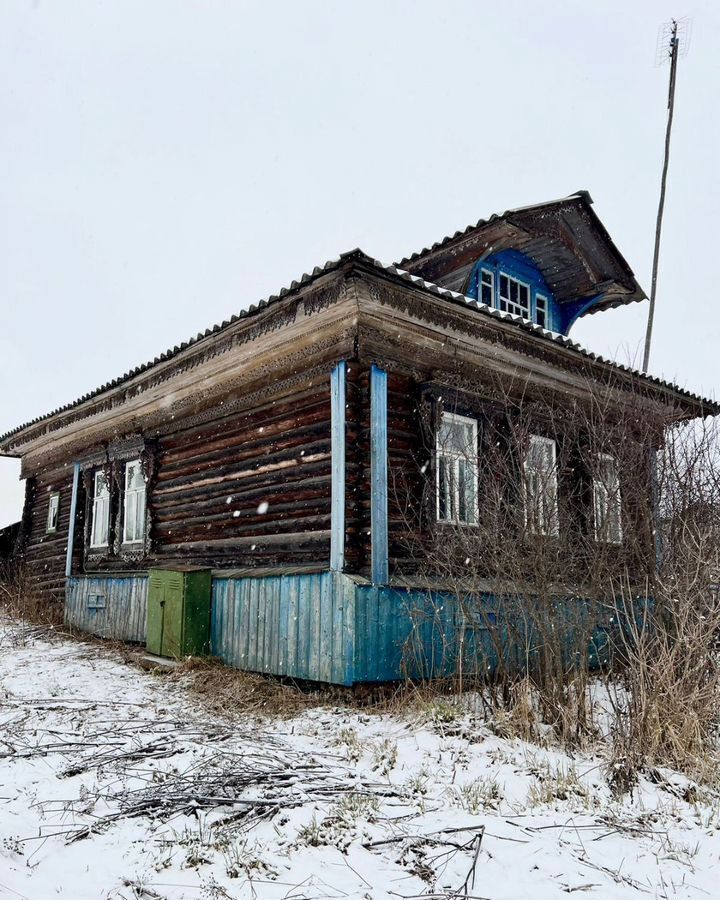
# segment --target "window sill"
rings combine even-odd
[[[441,527],[450,527],[473,528],[479,528],[479,522],[467,522],[451,520],[436,519],[435,524]]]

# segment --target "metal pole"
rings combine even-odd
[[[650,301],[642,372],[646,373],[648,368],[655,307],[657,283],[657,277],[662,221],[664,208],[669,157],[671,129],[673,120],[676,76],[679,44],[677,32],[677,22],[673,20],[670,44],[670,57],[671,61],[668,106],[668,116],[665,143],[664,161],[661,182],[661,187],[656,226]]]

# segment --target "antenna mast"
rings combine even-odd
[[[646,334],[642,372],[646,373],[648,369],[656,298],[658,266],[662,223],[664,209],[667,177],[669,161],[670,141],[674,110],[675,91],[678,57],[686,54],[689,41],[689,23],[687,19],[681,20],[673,20],[661,28],[658,41],[658,51],[657,64],[660,65],[669,59],[670,65],[668,104],[668,115],[665,142],[664,160],[662,172],[661,186],[656,225],[649,311]]]

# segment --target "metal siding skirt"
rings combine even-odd
[[[144,643],[146,635],[147,576],[91,576],[69,578],[66,585],[65,624],[102,637],[126,641]],[[104,607],[98,608],[96,604],[89,605],[89,598],[98,595],[104,597]]]
[[[228,664],[244,670],[268,673],[301,679],[349,685],[354,683],[354,600],[355,586],[347,577],[335,572],[313,574],[213,579],[212,622],[212,652]]]

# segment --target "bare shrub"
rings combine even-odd
[[[633,771],[663,759],[683,768],[712,750],[719,703],[714,644],[720,619],[710,586],[717,578],[720,496],[716,445],[709,422],[681,425],[684,413],[658,401],[641,387],[588,381],[585,393],[561,396],[509,380],[473,382],[460,374],[420,401],[426,443],[395,480],[394,499],[403,519],[401,566],[407,581],[424,590],[406,652],[408,673],[415,677],[451,676],[456,690],[479,687],[494,729],[535,740],[549,732],[564,744],[576,745],[597,739],[598,725],[589,687],[594,673],[612,667],[610,723],[614,772]]]
[[[650,765],[666,765],[703,779],[717,779],[718,727],[720,723],[720,671],[718,655],[720,632],[720,599],[717,588],[720,571],[720,447],[715,423],[703,422],[678,428],[669,433],[657,467],[658,537],[658,567],[651,589],[652,604],[639,616],[628,584],[623,584],[617,601],[625,627],[616,631],[616,656],[624,663],[614,679],[607,682],[608,696],[612,706],[611,735],[613,746],[610,778],[620,791],[633,785],[639,770]]]

